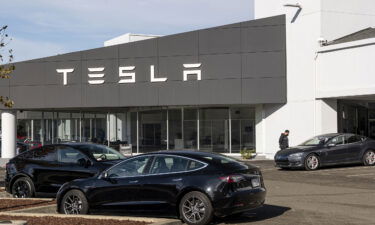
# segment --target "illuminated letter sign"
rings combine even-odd
[[[164,82],[168,79],[166,78],[155,78],[155,70],[154,65],[151,65],[150,68],[150,78],[151,82]]]
[[[201,63],[196,63],[198,64],[183,64],[183,67],[187,69],[190,69],[188,70],[184,70],[183,73],[183,81],[187,81],[188,79],[188,75],[195,75],[197,76],[197,80],[201,80],[201,69],[197,69],[201,66]],[[193,69],[195,70],[192,70]]]
[[[135,66],[126,66],[124,67],[119,67],[119,77],[127,77],[119,80],[121,81],[117,82],[119,83],[135,83],[135,74],[134,69],[135,71]]]
[[[74,70],[74,68],[70,68],[72,69],[57,69],[55,70],[59,73],[62,73],[63,75],[63,85],[67,85],[67,74],[73,72]]]
[[[88,83],[90,84],[99,85],[97,84],[102,84],[106,81],[103,79],[95,79],[96,78],[103,78],[105,74],[103,73],[89,73],[88,76],[90,78],[94,78],[95,80],[88,80]],[[103,72],[105,68],[103,67],[99,67],[95,68],[88,68],[89,72]]]

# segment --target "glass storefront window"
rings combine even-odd
[[[132,146],[132,151],[133,153],[137,153],[137,148],[138,144],[137,141],[137,112],[131,112],[130,115],[130,130],[131,130],[130,134],[130,138]]]
[[[141,152],[147,152],[154,151],[163,150],[167,149],[167,140],[166,117],[167,113],[166,110],[152,110],[150,111],[143,111],[139,112],[139,143]]]
[[[171,109],[168,111],[169,127],[169,149],[176,149],[174,150],[183,149],[184,147],[182,133],[182,110],[180,109]]]
[[[255,114],[255,110],[252,108],[235,108],[231,110],[231,137],[232,153],[238,153],[244,149],[255,149],[255,120],[254,122]]]
[[[197,149],[197,125],[198,111],[197,109],[193,109],[187,108],[188,109],[183,109],[183,115],[184,119],[183,124],[183,130],[184,148],[187,149]]]
[[[225,153],[229,153],[229,128],[228,124],[229,112],[227,108],[218,109],[214,109],[210,108],[211,109],[199,109],[199,119],[200,123],[199,126],[200,130],[199,134],[200,142],[200,150],[205,151]]]
[[[255,109],[250,107],[229,108],[225,107],[209,108],[177,107],[168,109],[156,108],[140,108],[138,112],[133,109],[125,109],[121,111],[105,113],[85,112],[35,112],[19,113],[17,134],[18,138],[26,138],[32,141],[46,144],[70,142],[93,142],[112,146],[116,145],[118,150],[127,148],[134,153],[142,153],[170,149],[186,149],[224,153],[238,153],[243,149],[255,149]]]

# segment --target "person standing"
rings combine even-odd
[[[289,134],[289,130],[285,130],[283,134],[282,132],[281,135],[279,139],[279,146],[281,150],[285,149],[289,147],[289,140],[288,138]]]

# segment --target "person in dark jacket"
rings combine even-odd
[[[285,130],[285,132],[283,133],[281,133],[281,135],[279,139],[279,146],[281,150],[285,149],[289,147],[289,140],[288,138],[289,134],[289,130]]]

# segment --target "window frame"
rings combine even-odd
[[[347,145],[346,140],[346,135],[344,134],[340,134],[342,135],[335,136],[329,139],[325,145],[333,144],[332,143],[333,139],[337,138],[341,136],[343,137],[343,143],[341,144],[335,144],[335,146]]]
[[[363,136],[356,134],[347,134],[345,138],[345,144],[348,145],[352,144],[356,144],[360,143],[364,141]],[[349,143],[347,140],[349,140],[350,137],[354,137],[358,138],[358,141]]]
[[[36,162],[53,163],[57,164],[58,162],[57,150],[55,145],[47,145],[37,148],[30,150],[33,151],[33,157],[28,159]],[[38,153],[40,154],[44,152],[46,148],[48,148],[51,147],[54,149],[55,159],[53,160],[43,160],[39,157],[37,157],[37,155]],[[37,151],[41,151],[41,153],[40,153]]]
[[[59,152],[61,149],[66,148],[72,149],[78,152],[84,156],[85,158],[85,160],[91,161],[92,164],[92,160],[82,151],[71,146],[61,145],[57,145],[55,146],[56,152],[56,162],[63,165],[79,165],[78,160],[76,163],[70,162],[64,162],[60,161]]]
[[[130,176],[116,177],[110,179],[119,179],[128,178],[141,177],[154,176],[171,174],[188,173],[197,171],[206,168],[209,164],[205,162],[195,159],[188,157],[178,155],[168,154],[153,154],[151,155],[141,155],[132,157],[118,163],[114,165],[102,172],[102,174],[97,179],[101,179],[105,173],[107,173],[113,168],[123,163],[126,163],[126,161],[134,159],[140,157],[151,157],[150,165],[147,172],[148,174],[134,176]],[[150,174],[151,169],[154,164],[155,160],[157,156],[177,157],[185,159],[192,161],[195,161],[203,164],[203,166],[193,170],[187,170],[183,171],[173,172],[160,173]]]

